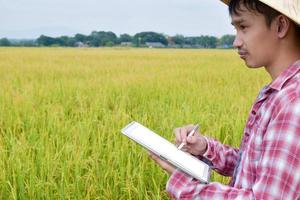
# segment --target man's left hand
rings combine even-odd
[[[149,152],[149,157],[155,161],[159,166],[171,175],[175,170],[176,168],[167,162],[161,159],[160,157],[149,151],[148,154]]]

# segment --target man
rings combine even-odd
[[[199,158],[205,158],[211,161],[214,169],[220,174],[233,177],[228,185],[212,182],[205,185],[182,172],[152,154],[149,155],[165,170],[172,175],[167,184],[167,191],[175,199],[264,199],[281,199],[290,200],[300,199],[300,27],[300,1],[290,0],[223,0],[229,7],[232,23],[236,29],[236,37],[233,45],[237,48],[240,56],[249,68],[258,68],[263,66],[272,78],[272,82],[263,88],[260,92],[251,109],[242,140],[240,148],[236,149],[222,144],[215,140],[205,137],[198,133],[191,137],[187,138],[187,134],[194,126],[188,126],[176,129],[176,143],[186,142],[184,150]]]

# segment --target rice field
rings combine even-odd
[[[195,50],[163,49],[89,48],[76,49],[72,48],[0,48],[0,194],[0,199],[110,199],[114,200],[131,199],[169,199],[164,187],[169,176],[149,159],[146,151],[120,133],[121,128],[133,120],[140,122],[171,141],[174,141],[173,128],[188,124],[199,123],[203,134],[217,139],[235,147],[239,146],[245,122],[252,103],[261,87],[268,83],[270,79],[263,69],[253,70],[247,68],[234,50]],[[213,173],[212,180],[228,183],[228,179]]]

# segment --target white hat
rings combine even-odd
[[[278,11],[288,17],[292,20],[299,25],[300,25],[300,0],[258,0],[261,2]],[[226,4],[228,5],[229,4],[231,0],[220,0],[222,1]]]

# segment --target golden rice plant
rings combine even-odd
[[[270,80],[263,70],[248,70],[233,50],[129,49],[123,48],[86,48],[81,49],[69,48],[0,48],[0,143],[0,199],[144,199],[169,199],[164,187],[169,176],[149,159],[145,150],[121,134],[119,130],[133,119],[151,128],[156,132],[172,141],[174,140],[173,129],[186,124],[201,123],[201,132],[205,135],[216,138],[225,143],[238,147],[250,107],[260,88]],[[226,183],[229,179],[213,174],[211,180]]]

